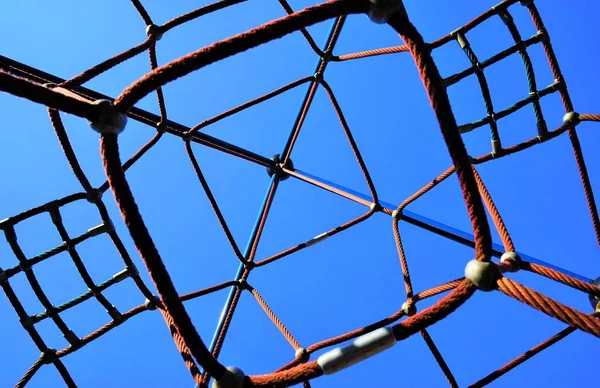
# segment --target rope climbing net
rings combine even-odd
[[[16,384],[24,387],[39,369],[50,364],[57,369],[67,386],[77,386],[61,360],[146,310],[159,310],[196,384],[206,386],[212,377],[218,387],[277,387],[302,383],[309,387],[311,379],[336,372],[420,332],[451,386],[459,385],[426,329],[449,315],[478,291],[498,291],[569,325],[564,330],[471,385],[482,387],[579,329],[600,338],[600,324],[595,315],[573,309],[509,278],[511,272],[528,271],[588,294],[595,311],[599,311],[600,289],[597,282],[518,253],[504,222],[478,172],[479,165],[520,152],[566,134],[572,146],[596,237],[600,244],[600,221],[576,128],[581,121],[600,121],[600,114],[579,114],[574,108],[543,21],[533,1],[506,0],[441,39],[426,43],[409,19],[401,1],[333,0],[295,12],[286,0],[278,0],[288,15],[208,46],[159,67],[155,47],[163,35],[184,23],[244,2],[240,0],[221,0],[156,26],[140,0],[130,0],[147,27],[147,40],[67,80],[0,56],[0,90],[48,107],[50,121],[67,159],[83,191],[50,202],[0,221],[0,227],[19,264],[11,268],[0,268],[0,284],[20,322],[42,354]],[[308,346],[301,346],[249,280],[250,273],[360,224],[378,212],[392,216],[392,226],[407,296],[398,312],[369,325]],[[413,57],[452,160],[452,166],[397,206],[380,201],[369,172],[334,93],[324,76],[327,64],[405,52]],[[185,295],[179,295],[134,200],[125,172],[166,134],[182,138],[193,169],[241,266],[235,279]],[[318,58],[317,72],[190,127],[169,120],[161,88],[173,81],[216,62],[299,30]],[[280,181],[292,177],[366,206],[367,212],[310,240],[263,259],[256,259],[257,247]],[[323,88],[334,108],[371,193],[362,195],[296,169],[290,155],[318,88]],[[239,249],[192,149],[193,142],[265,167],[272,179],[247,249]],[[249,292],[295,350],[295,358],[275,372],[247,377],[239,368],[224,366],[217,360],[241,294]],[[308,91],[283,151],[272,159],[208,135],[199,130],[301,85],[308,85]],[[415,294],[399,228],[401,219],[474,248],[475,256],[466,265],[464,277]],[[458,235],[438,224],[427,223],[404,208],[452,176],[457,176],[473,230],[473,236]],[[404,45],[337,56],[332,53],[347,16],[363,13],[379,24],[386,23],[402,37]],[[64,304],[53,306],[36,277],[35,266],[63,252],[68,253],[89,290]],[[60,111],[86,119],[100,135],[101,154],[107,182],[94,188],[80,165],[63,124]],[[495,111],[484,69],[513,55],[519,55],[525,67],[530,95],[505,110]],[[77,250],[78,244],[101,235],[109,236],[126,267],[104,283],[95,284]],[[82,86],[101,74],[147,50],[152,70],[126,89],[114,99]],[[183,302],[226,289],[232,290],[212,344],[207,347],[196,330]],[[477,77],[487,114],[482,120],[458,126],[445,89],[472,76]],[[64,243],[36,256],[28,257],[21,248],[15,225],[47,212]],[[468,41],[468,33],[490,18],[501,18],[515,44],[481,62]],[[61,318],[62,313],[90,299],[96,299],[111,316],[111,322],[80,338]],[[114,227],[102,197],[109,189],[113,194],[124,221],[158,293],[154,295],[140,275]],[[521,109],[533,109],[538,129],[528,141],[504,147],[497,123]],[[68,233],[60,210],[67,205],[86,201],[97,209],[103,223],[76,237]],[[119,154],[119,136],[130,119],[156,128],[156,135],[123,164]],[[472,65],[466,70],[443,79],[432,57],[432,51],[457,42]],[[124,313],[113,306],[103,292],[126,279],[132,279],[146,302]],[[491,152],[475,157],[468,155],[461,135],[487,125],[491,134]],[[45,311],[34,315],[27,312],[11,285],[11,279],[22,272]],[[542,45],[555,81],[545,88],[538,88],[528,47]],[[546,96],[558,93],[565,108],[564,123],[557,128],[548,128],[540,102]],[[63,349],[49,349],[36,326],[46,320],[52,321],[70,344]],[[537,33],[524,39],[510,13],[513,6],[526,6]],[[333,27],[323,50],[316,44],[307,27],[333,18]],[[160,116],[133,106],[150,93],[156,93]],[[417,311],[417,302],[446,294],[425,310]],[[488,216],[501,237],[502,245],[493,244]],[[330,350],[311,362],[311,355],[326,348]]]

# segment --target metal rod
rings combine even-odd
[[[249,239],[243,253],[244,258],[248,261],[252,246],[257,242],[256,239],[261,237],[258,234],[260,227],[260,223],[261,215],[266,211],[268,212],[270,204],[269,198],[272,190],[273,192],[271,197],[275,195],[279,178],[278,174],[273,174],[269,187],[254,225]],[[231,307],[234,300],[236,289],[232,288],[229,293],[219,319],[210,345],[208,350],[218,359],[218,352],[214,354],[215,349],[219,335],[223,329],[227,313]],[[308,108],[311,99],[311,91],[316,81],[312,81],[308,88],[301,106],[298,113],[291,132],[281,154],[290,153],[294,139],[297,134],[297,127],[300,121],[304,111]],[[331,46],[331,50],[333,50],[336,26],[340,22],[337,18],[332,25],[326,42],[325,47]],[[244,266],[241,262],[234,277],[236,281],[240,280],[244,272]],[[317,71],[322,65],[326,65],[330,58],[320,58],[316,67]]]
[[[265,211],[268,211],[270,192],[277,189],[278,178],[274,175],[271,179],[269,187],[264,198],[252,229],[251,234],[243,253],[244,258],[248,260],[251,249],[255,242],[255,240],[258,236],[261,216]],[[213,353],[220,333],[223,329],[227,312],[230,308],[233,302],[234,296],[236,292],[236,287],[231,288],[223,308],[220,316],[210,344],[209,351]],[[236,282],[241,279],[245,267],[243,263],[240,263],[234,278]],[[217,358],[219,352],[213,355]]]
[[[266,167],[273,167],[274,163],[271,159],[234,145],[201,132],[197,132],[191,135],[191,141],[229,154]],[[0,68],[4,68],[13,74],[43,84],[49,83],[60,84],[66,80],[49,73],[39,70],[6,57],[0,55]],[[127,113],[130,118],[139,122],[155,128],[161,120],[160,116],[133,106]],[[102,99],[114,100],[113,98],[87,88],[80,86],[69,90],[91,101]],[[191,128],[171,120],[166,121],[165,131],[173,135],[184,138],[186,133]]]
[[[301,127],[306,116],[306,112],[310,107],[316,93],[316,89],[318,86],[318,80],[314,79],[309,85],[308,87],[292,128],[292,132],[288,138],[281,154],[281,160],[285,165],[290,156]],[[327,66],[331,60],[333,50],[340,34],[345,20],[345,16],[337,17],[330,28],[324,49],[325,56],[319,59],[314,72],[315,76],[322,76]],[[340,24],[339,28],[335,27]]]
[[[471,234],[407,210],[403,210],[401,220],[405,221],[416,226],[470,247],[474,247],[474,236]],[[284,170],[295,178],[299,179],[363,205],[369,206],[374,201],[370,196],[297,169],[290,171]],[[557,266],[521,252],[517,252],[521,258],[525,261],[541,265],[548,267],[585,282],[592,283],[592,279]],[[500,258],[504,252],[504,247],[496,243],[492,243],[492,256]],[[398,208],[388,202],[380,201],[380,205],[384,208],[393,211]]]

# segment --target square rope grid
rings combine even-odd
[[[218,386],[281,386],[299,383],[310,386],[309,380],[323,374],[332,373],[376,353],[413,334],[420,332],[452,387],[458,384],[425,328],[452,312],[478,289],[489,291],[496,289],[568,324],[566,329],[472,385],[483,386],[578,329],[600,337],[600,325],[594,315],[584,314],[504,277],[502,273],[526,270],[554,280],[589,294],[593,305],[597,307],[600,289],[590,280],[517,252],[498,211],[474,166],[540,144],[567,132],[572,144],[597,238],[600,242],[598,214],[575,128],[580,121],[600,121],[599,115],[575,113],[547,33],[533,1],[506,0],[448,35],[429,44],[425,43],[409,21],[400,1],[389,15],[368,1],[333,0],[295,13],[286,0],[278,0],[288,16],[198,51],[158,69],[155,44],[168,31],[186,22],[241,2],[237,0],[224,0],[205,6],[159,26],[155,25],[139,0],[131,0],[147,27],[147,40],[67,81],[0,56],[0,89],[48,106],[52,124],[67,159],[84,191],[14,216],[1,222],[0,226],[20,265],[0,272],[0,283],[23,326],[43,353],[17,384],[23,387],[42,365],[53,363],[68,386],[76,386],[60,360],[142,311],[159,308],[197,385],[205,386],[212,375]],[[396,313],[370,325],[306,347],[300,345],[248,280],[252,270],[314,245],[367,219],[377,211],[393,216],[393,229],[406,289],[406,301]],[[409,51],[414,57],[437,116],[454,165],[396,207],[379,200],[369,173],[332,89],[323,77],[328,63]],[[181,137],[198,178],[240,263],[235,279],[186,295],[178,295],[138,211],[123,173],[158,142],[165,133]],[[295,31],[300,31],[319,59],[314,75],[298,80],[189,128],[168,119],[161,86],[208,64]],[[291,176],[366,206],[367,210],[362,216],[270,257],[255,261],[256,250],[279,182]],[[236,244],[191,148],[192,141],[266,167],[271,177],[271,185],[246,251],[242,252]],[[295,169],[289,157],[318,87],[325,90],[336,112],[370,190],[370,195],[358,193]],[[237,368],[224,368],[217,359],[242,291],[251,293],[297,353],[295,359],[272,374],[247,377]],[[204,134],[200,129],[306,83],[309,88],[282,153],[271,159]],[[398,225],[400,219],[475,248],[477,257],[466,266],[466,277],[414,294]],[[404,208],[456,172],[459,178],[476,236],[469,236],[409,212]],[[337,56],[333,52],[347,14],[368,13],[376,22],[386,22],[402,36],[405,45]],[[77,161],[58,111],[87,118],[95,129],[102,133],[101,145],[108,181],[97,189],[92,187]],[[68,252],[89,290],[75,299],[58,306],[51,305],[37,281],[34,272],[36,264],[64,251]],[[529,85],[530,95],[504,111],[495,112],[484,69],[516,53],[521,56]],[[98,286],[92,281],[75,248],[80,242],[103,233],[109,235],[126,265],[124,270]],[[152,72],[127,89],[115,100],[80,85],[144,51],[148,51]],[[195,330],[181,302],[226,288],[232,289],[211,347],[206,347]],[[456,126],[444,89],[472,75],[477,76],[488,116],[478,121]],[[28,259],[20,248],[14,226],[23,220],[48,212],[64,244]],[[113,191],[126,224],[159,292],[160,298],[154,297],[142,281],[114,229],[101,199],[101,194],[109,189]],[[468,33],[492,16],[501,18],[514,40],[515,45],[481,62],[469,44]],[[106,309],[113,321],[81,339],[71,331],[60,317],[60,313],[92,297]],[[537,137],[503,149],[496,122],[531,104],[537,123]],[[59,210],[68,203],[87,200],[96,206],[103,220],[102,224],[77,237],[68,236]],[[124,127],[125,113],[132,119],[157,128],[156,136],[122,165],[118,155],[117,133]],[[429,52],[453,41],[457,41],[473,66],[445,79],[440,78]],[[101,292],[128,277],[132,278],[146,299],[145,303],[125,313],[118,312]],[[33,315],[27,313],[11,288],[10,277],[23,271],[34,292],[47,311]],[[460,135],[488,124],[491,132],[492,152],[475,158],[468,157]],[[546,53],[555,81],[552,85],[539,90],[527,48],[540,43]],[[564,124],[554,130],[548,130],[539,100],[554,92],[560,93],[566,112]],[[44,319],[52,319],[71,345],[59,351],[47,348],[34,325]],[[527,7],[538,32],[524,40],[510,14],[510,7],[518,3]],[[332,18],[336,19],[325,46],[320,49],[305,27]],[[156,91],[161,116],[132,107],[135,103],[152,91]],[[431,307],[417,313],[416,305],[420,300],[453,291]],[[503,246],[492,245],[484,205],[502,239]],[[342,351],[335,349],[310,362],[311,353],[357,338]],[[492,256],[502,259],[499,263],[490,262]]]
[[[128,278],[132,278],[144,296],[154,298],[141,279],[135,266],[116,232],[103,202],[99,191],[91,191],[89,196],[85,193],[74,194],[32,209],[12,217],[0,221],[0,227],[11,250],[19,263],[16,267],[5,269],[0,268],[0,285],[14,308],[21,323],[41,352],[40,358],[31,368],[29,373],[18,385],[24,384],[35,371],[44,364],[54,364],[67,384],[74,384],[60,358],[75,351],[142,310],[136,309],[123,314],[109,302],[102,292]],[[50,261],[61,252],[67,252],[88,289],[88,291],[66,302],[56,306],[51,303],[37,279],[35,273],[35,266],[45,261]],[[77,250],[77,246],[87,240],[103,234],[108,235],[125,264],[125,269],[100,284],[94,283]],[[47,212],[63,242],[58,246],[29,258],[24,253],[19,243],[19,237],[15,230],[15,225],[34,217],[40,217]],[[110,322],[96,331],[80,337],[66,325],[60,314],[81,304],[92,298],[96,300],[106,311],[111,318]],[[95,206],[102,220],[102,223],[75,237],[70,236],[65,226],[61,212],[61,208],[78,201],[86,201]],[[23,272],[36,297],[46,311],[31,315],[27,312],[10,285],[10,278]],[[36,328],[36,324],[47,319],[51,319],[70,345],[59,351],[48,347]]]

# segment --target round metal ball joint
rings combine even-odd
[[[240,290],[251,291],[253,289],[247,281],[246,279],[239,279],[238,282],[238,286]]]
[[[589,295],[589,300],[595,312],[600,312],[600,298],[593,295]],[[591,283],[594,285],[600,287],[600,277],[598,277]]]
[[[407,13],[401,0],[370,0],[371,5],[370,6],[368,13],[369,18],[374,22],[378,24],[382,24],[387,23],[390,18],[397,12]]]
[[[579,113],[573,111],[566,113],[563,117],[563,123],[568,124],[570,124],[574,126],[580,123]]]
[[[226,368],[227,370],[224,376],[219,379],[215,379],[212,384],[212,388],[243,388],[244,383],[245,375],[242,370],[236,367],[231,366]]]
[[[43,364],[49,364],[53,362],[57,357],[56,355],[57,351],[56,349],[52,348],[48,348],[42,352],[40,356],[43,360]]]
[[[146,299],[144,304],[147,309],[148,310],[153,311],[151,310],[156,310],[157,307],[160,303],[160,299],[158,296],[154,296],[150,299]]]
[[[162,134],[166,132],[167,128],[167,124],[165,121],[161,120],[156,124],[156,129],[158,133]]]
[[[102,198],[103,193],[101,190],[97,189],[92,189],[92,190],[86,193],[86,200],[91,203],[95,204],[99,202]]]
[[[402,304],[401,308],[407,316],[412,316],[416,314],[417,313],[417,309],[415,304],[411,301],[407,301]]]
[[[510,261],[514,264],[512,264],[510,272],[515,272],[519,271],[521,264],[522,261],[518,253],[514,252],[506,252],[501,256],[500,261],[503,262]]]
[[[155,41],[159,41],[162,38],[163,34],[160,27],[156,25],[152,24],[151,25],[147,25],[146,30],[146,34],[149,38],[153,37]]]
[[[274,160],[275,166],[273,167],[267,167],[267,172],[269,176],[270,177],[274,177],[272,176],[280,172],[280,181],[284,181],[289,178],[289,174],[284,173],[281,169],[282,168],[281,163],[281,159],[280,154],[277,154],[272,157],[273,162]],[[289,157],[285,167],[289,169],[294,169],[294,165],[292,160]]]
[[[299,360],[299,361],[303,363],[309,360],[309,354],[305,348],[299,348],[295,350],[295,358]]]
[[[474,259],[469,262],[465,268],[465,277],[475,284],[479,290],[486,291],[491,291],[497,288],[496,281],[502,277],[501,272],[493,262],[484,262]]]
[[[125,128],[127,121],[127,115],[117,110],[110,100],[101,99],[93,102],[92,105],[96,106],[97,113],[94,120],[88,120],[89,125],[96,131],[102,134],[120,134]]]
[[[193,133],[189,131],[186,131],[182,133],[182,139],[185,141],[183,142],[190,143],[193,139],[194,135]]]
[[[256,262],[252,261],[245,261],[243,265],[246,270],[250,271],[255,268],[257,267]]]

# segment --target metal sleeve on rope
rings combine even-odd
[[[227,368],[226,373],[219,379],[213,380],[212,388],[242,388],[244,384],[244,380],[245,376],[242,370],[236,367],[231,366]]]
[[[563,123],[568,124],[570,124],[574,126],[580,123],[580,119],[579,117],[580,115],[576,112],[573,111],[566,113],[563,118]]]
[[[316,361],[326,375],[335,373],[346,368],[375,355],[391,347],[397,342],[393,334],[392,329],[385,327],[376,330],[364,335],[360,336],[349,345],[334,349],[320,356]]]
[[[309,247],[321,242],[325,240],[331,236],[327,233],[329,232],[325,232],[321,234],[320,234],[309,240],[305,243],[306,247]]]
[[[130,275],[129,270],[130,269],[123,269],[123,270],[119,272],[112,276],[113,278],[120,281],[126,278]]]

